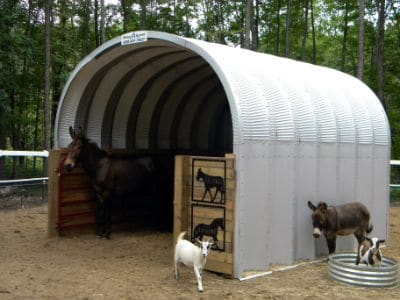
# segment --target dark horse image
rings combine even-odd
[[[370,214],[366,206],[358,202],[335,206],[329,206],[324,202],[319,202],[317,207],[310,201],[308,201],[308,206],[312,211],[313,235],[315,238],[319,238],[323,232],[324,237],[325,236],[328,248],[330,254],[334,253],[336,249],[336,242],[337,236],[342,236],[354,234],[359,244],[364,240],[366,235],[372,231],[373,227],[370,223]]]
[[[224,223],[224,219],[222,218],[215,218],[209,225],[207,224],[202,224],[204,223],[199,224],[195,227],[193,237],[195,241],[198,237],[201,241],[202,240],[204,235],[209,236],[213,238],[214,244],[217,250],[219,249],[218,245],[218,241],[217,237],[218,233],[218,228],[220,227],[222,231],[225,228]]]
[[[71,171],[79,163],[80,163],[90,179],[90,183],[92,188],[95,193],[97,202],[97,213],[96,218],[99,228],[98,235],[104,238],[109,238],[111,233],[112,200],[116,198],[133,198],[139,194],[143,194],[147,190],[151,190],[151,184],[154,171],[154,166],[152,158],[148,157],[143,157],[132,159],[124,159],[111,157],[103,150],[98,147],[96,143],[89,141],[84,134],[81,127],[75,132],[71,126],[68,130],[73,141],[67,146],[68,153],[64,163],[64,167],[66,171]]]
[[[201,168],[199,168],[197,172],[196,180],[198,181],[202,181],[204,183],[205,189],[204,193],[201,200],[203,202],[208,191],[209,194],[211,199],[211,202],[214,202],[219,191],[221,197],[220,199],[220,203],[223,204],[225,203],[225,184],[224,179],[220,176],[215,176],[209,175],[203,172]],[[216,189],[215,193],[213,196],[211,192],[211,188],[215,187]]]

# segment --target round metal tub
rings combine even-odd
[[[340,282],[359,286],[378,287],[395,287],[398,283],[398,261],[386,257],[382,257],[382,263],[381,267],[373,267],[363,264],[355,265],[357,254],[355,253],[337,253],[329,256],[329,260],[328,264],[329,268],[329,275],[334,279]]]

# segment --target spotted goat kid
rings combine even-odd
[[[380,267],[382,262],[382,254],[380,248],[379,249],[380,244],[385,242],[385,240],[380,240],[376,237],[371,238],[365,237],[365,238],[358,246],[358,251],[357,255],[356,264],[357,266],[360,262],[364,263],[368,266],[375,266]]]

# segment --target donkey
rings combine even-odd
[[[319,238],[322,231],[325,237],[330,255],[336,251],[336,239],[338,235],[341,236],[354,234],[359,244],[364,240],[366,234],[371,232],[373,228],[372,224],[369,224],[370,214],[367,208],[363,204],[358,202],[335,206],[329,206],[324,202],[320,202],[317,207],[308,200],[308,207],[313,211],[312,216],[313,228],[313,235],[315,238]]]
[[[99,230],[98,235],[103,238],[109,238],[111,233],[111,219],[112,199],[119,198],[135,197],[139,194],[143,194],[150,193],[154,170],[154,164],[151,157],[143,157],[132,159],[120,159],[111,157],[94,143],[89,141],[85,136],[81,127],[75,132],[71,126],[69,132],[72,140],[67,149],[68,153],[64,162],[64,167],[67,172],[72,171],[78,163],[81,163],[83,168],[90,179],[91,186],[96,196],[97,202],[97,210],[96,220],[99,226]]]
[[[211,200],[211,202],[214,202],[218,193],[219,192],[221,196],[220,201],[221,205],[225,203],[225,191],[226,191],[224,179],[220,176],[215,176],[209,175],[203,172],[201,168],[199,168],[197,172],[196,180],[200,182],[201,181],[204,183],[205,189],[204,193],[202,197],[202,202],[204,200],[207,193],[208,192],[210,196]],[[211,188],[215,187],[216,189],[215,193],[213,196],[211,192]]]

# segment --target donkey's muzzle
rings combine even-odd
[[[319,228],[314,228],[313,234],[314,238],[319,238],[321,236],[321,232]]]
[[[65,163],[64,168],[67,172],[71,172],[73,169],[73,165],[71,164],[66,164]]]

